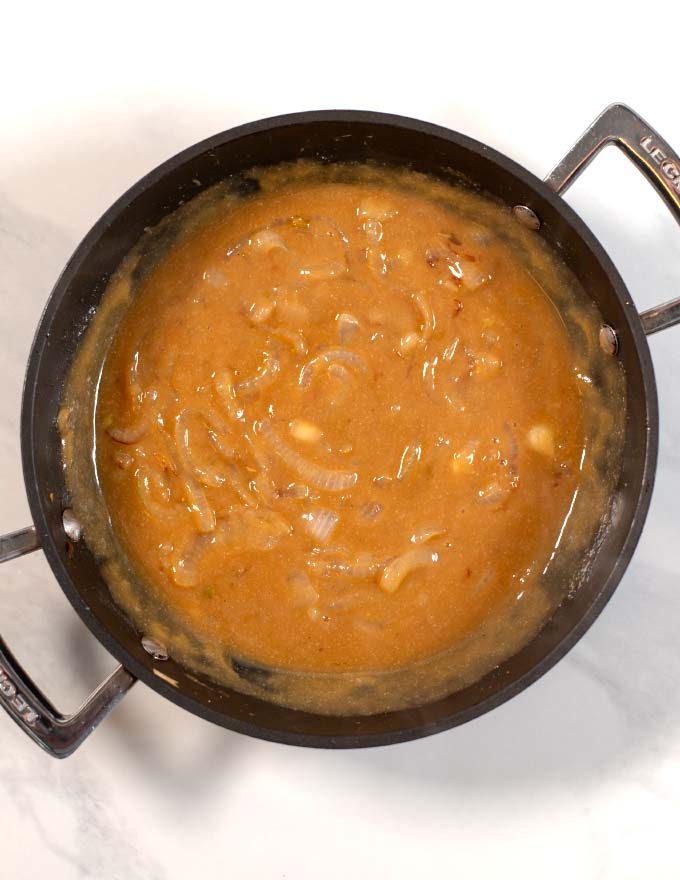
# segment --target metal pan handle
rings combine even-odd
[[[630,108],[622,104],[611,104],[588,128],[543,181],[558,194],[564,193],[601,149],[610,144],[615,144],[643,173],[666,202],[676,220],[680,223],[680,160],[664,139],[660,137],[652,127]],[[640,314],[644,332],[648,335],[680,323],[680,297],[645,311]]]
[[[56,710],[36,686],[0,637],[0,704],[27,735],[53,757],[64,758],[71,754],[118,703],[137,680],[121,665],[98,687],[75,713],[66,716]],[[34,526],[0,537],[0,564],[40,548],[39,542]]]

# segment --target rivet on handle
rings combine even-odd
[[[64,531],[70,540],[75,543],[79,542],[82,536],[82,526],[72,509],[68,508],[63,511],[62,519]]]
[[[154,660],[163,661],[169,659],[169,655],[167,649],[159,642],[155,639],[149,636],[142,636],[141,643],[145,651],[152,656]]]
[[[616,333],[612,327],[608,325],[603,325],[599,332],[599,345],[604,352],[609,355],[615,355],[618,351],[618,338]]]
[[[541,220],[532,209],[525,205],[517,205],[513,207],[513,214],[516,220],[524,227],[537,232],[541,227]]]

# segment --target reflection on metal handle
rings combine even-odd
[[[0,703],[18,725],[40,746],[52,756],[62,758],[71,754],[114,707],[137,680],[120,665],[74,714],[66,716],[57,711],[36,686],[12,654],[4,641],[0,637]],[[33,551],[40,547],[34,527],[26,529],[0,537],[0,563]]]
[[[14,532],[0,537],[0,563],[5,562],[17,557],[38,549],[40,547],[35,528],[31,527]]]
[[[648,335],[680,323],[680,298],[678,298],[652,308],[640,313],[640,317],[642,321],[644,332]]]
[[[606,109],[581,136],[567,154],[553,169],[545,179],[545,183],[558,193],[564,193],[599,151],[610,143],[618,146],[644,174],[667,203],[676,220],[680,223],[680,160],[667,143],[657,134],[655,130],[630,108],[622,104],[613,104]],[[642,313],[641,318],[645,333],[650,334],[680,323],[680,297]]]

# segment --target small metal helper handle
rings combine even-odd
[[[651,126],[630,108],[622,104],[611,104],[581,136],[565,156],[553,169],[543,181],[559,194],[563,194],[600,150],[609,144],[616,144],[645,175],[666,202],[676,220],[680,223],[680,159]],[[680,323],[680,297],[640,313],[644,331],[648,335]]]
[[[28,736],[49,754],[58,758],[66,757],[74,751],[114,707],[137,680],[121,665],[98,687],[74,714],[66,716],[55,709],[49,701],[35,685],[0,636],[0,704]],[[0,537],[0,564],[40,548],[35,528],[31,527]]]

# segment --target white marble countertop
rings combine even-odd
[[[662,411],[659,470],[650,515],[635,557],[608,608],[575,649],[538,683],[499,709],[463,727],[414,743],[356,752],[316,752],[260,742],[211,726],[139,684],[74,756],[60,763],[45,756],[0,712],[0,877],[15,880],[38,877],[149,880],[190,877],[297,878],[471,876],[477,878],[668,878],[680,875],[676,835],[680,820],[680,552],[680,411],[676,376],[680,373],[679,327],[651,339]],[[0,200],[0,534],[29,523],[20,466],[18,413],[23,372],[36,322],[53,283],[74,246],[108,205],[143,173],[188,144],[244,121],[291,110],[336,107],[378,109],[421,117],[465,132],[498,148],[540,175],[546,173],[590,120],[612,99],[630,103],[680,150],[672,20],[664,25],[658,11],[626,13],[620,4],[466,4],[466,8],[383,4],[205,6],[194,1],[175,15],[164,5],[121,3],[101,8],[94,4],[14,5],[3,13]],[[3,566],[0,572],[0,632],[59,707],[72,710],[115,664],[73,612],[39,553]],[[640,175],[612,149],[580,179],[568,196],[613,256],[640,309],[680,294],[680,231]]]

